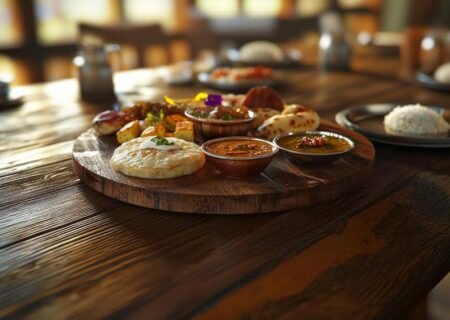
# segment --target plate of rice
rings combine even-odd
[[[336,116],[337,123],[359,132],[365,135],[370,139],[377,142],[405,146],[435,148],[446,148],[450,147],[450,109],[433,106],[426,106],[418,104],[404,105],[392,103],[382,103],[353,107],[339,112]]]

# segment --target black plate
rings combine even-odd
[[[387,133],[384,129],[384,116],[400,104],[388,103],[380,103],[349,108],[337,113],[335,119],[337,123],[359,132],[366,136],[373,141],[394,145],[431,148],[446,148],[450,147],[450,133],[442,136],[416,136],[396,135]],[[443,115],[449,122],[450,110],[438,107],[431,107]]]
[[[437,82],[434,78],[434,77],[425,73],[421,72],[420,72],[416,74],[416,81],[421,85],[427,88],[428,88],[441,91],[450,92],[450,85]]]
[[[260,86],[277,87],[281,85],[281,81],[277,80],[277,76],[274,75],[274,79],[253,80],[234,82],[236,83],[217,81],[211,81],[209,78],[209,73],[200,73],[198,76],[198,81],[203,84],[209,87],[220,90],[225,91],[245,92],[256,86]]]
[[[19,106],[23,103],[23,97],[21,96],[15,96],[5,101],[0,101],[0,111],[12,108]]]

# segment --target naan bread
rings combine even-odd
[[[256,118],[253,120],[252,125],[253,129],[255,129],[259,127],[262,123],[273,116],[278,115],[281,113],[277,110],[270,108],[255,108],[251,111],[255,112]]]
[[[111,159],[111,164],[114,169],[126,175],[144,178],[155,179],[159,179],[174,178],[194,173],[204,165],[205,161],[205,157],[199,146],[194,143],[175,138],[169,138],[180,148],[171,150],[161,150],[150,148],[142,149],[141,146],[143,142],[150,140],[155,136],[148,137],[140,137],[129,141],[123,144],[116,149]]]
[[[258,127],[257,132],[258,135],[268,139],[272,139],[279,135],[291,132],[307,131],[316,130],[320,123],[320,118],[314,110],[298,105],[291,105],[286,107],[284,111],[280,115],[276,115],[266,120],[263,124]]]
[[[300,113],[305,115],[313,113],[317,115],[317,113],[313,110],[311,109],[298,104],[290,104],[292,105],[287,105],[281,113],[281,114],[285,115],[286,114],[295,114]]]

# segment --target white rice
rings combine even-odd
[[[384,124],[385,130],[390,133],[417,135],[438,135],[447,133],[450,128],[450,126],[441,115],[429,108],[418,104],[412,105],[399,106],[395,108],[388,114],[384,118]]]

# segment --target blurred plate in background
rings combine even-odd
[[[418,72],[416,75],[416,81],[421,85],[424,87],[435,90],[450,92],[450,84],[444,84],[436,81],[433,76],[427,74],[422,72]]]

